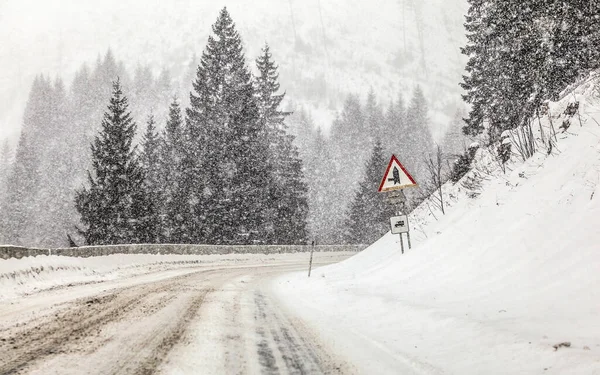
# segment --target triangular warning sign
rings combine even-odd
[[[416,182],[404,167],[394,155],[392,155],[383,178],[379,187],[379,192],[386,192],[401,189],[408,187],[417,186]]]

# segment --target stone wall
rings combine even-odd
[[[135,245],[90,246],[69,248],[49,249],[28,248],[12,246],[0,246],[0,259],[19,258],[30,256],[47,255],[53,255],[77,257],[82,257],[101,256],[115,254],[167,254],[190,255],[225,254],[263,254],[307,252],[311,251],[311,246],[301,245],[185,245],[163,244],[141,244]],[[367,246],[363,245],[318,245],[313,248],[318,252],[341,251],[352,251],[357,252],[362,250]]]

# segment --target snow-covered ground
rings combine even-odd
[[[584,85],[566,99],[550,106],[555,129],[563,122],[560,115],[575,94],[580,102],[582,127],[576,114],[567,133],[559,133],[557,145],[549,156],[544,148],[524,163],[514,156],[505,174],[486,150],[479,150],[476,166],[480,188],[467,189],[460,183],[444,187],[449,206],[444,215],[423,203],[411,216],[413,248],[401,256],[398,235],[388,234],[361,253],[341,263],[321,268],[309,280],[304,273],[289,274],[275,280],[272,287],[285,305],[321,332],[321,339],[349,358],[366,374],[600,374],[600,106],[591,85]],[[547,137],[548,120],[541,121]],[[568,341],[571,347],[552,347]]]
[[[14,290],[15,298],[0,298],[0,374],[78,375],[84,374],[243,374],[354,373],[352,365],[334,355],[316,339],[314,333],[275,304],[264,286],[275,276],[307,268],[309,254],[292,254],[237,256],[194,256],[183,262],[186,256],[137,257],[118,255],[89,258],[73,264],[78,259],[42,257],[0,262],[7,269],[9,264],[31,267],[34,260],[46,269],[41,274],[47,279],[44,288],[55,284],[55,288],[28,293],[15,281],[4,281],[2,289]],[[338,252],[315,253],[313,265],[317,266],[346,259],[349,255]],[[70,279],[79,283],[65,284],[68,280],[54,267],[69,264]],[[26,285],[34,282],[24,273],[20,278]],[[83,276],[93,270],[96,276],[95,282]]]
[[[137,308],[124,323],[89,322],[89,330],[105,323],[97,342],[112,342],[104,336],[118,331],[150,310],[162,314],[158,323],[173,315],[183,320],[173,328],[174,342],[167,345],[157,365],[166,373],[188,373],[204,366],[200,359],[190,368],[187,361],[206,338],[220,337],[219,366],[211,370],[217,373],[233,363],[247,372],[291,368],[305,361],[319,345],[333,356],[314,362],[332,367],[346,365],[349,373],[382,374],[600,374],[600,164],[600,106],[588,84],[575,91],[580,103],[582,126],[576,114],[567,132],[557,134],[558,141],[549,156],[541,146],[537,155],[521,163],[515,155],[505,174],[486,150],[479,150],[474,170],[460,183],[444,187],[447,204],[445,215],[425,203],[411,215],[413,248],[401,256],[397,236],[387,235],[361,253],[341,263],[316,269],[309,280],[304,272],[278,276],[270,285],[271,292],[262,289],[262,274],[270,272],[266,266],[279,263],[297,266],[308,254],[188,256],[174,255],[115,255],[91,258],[48,257],[0,260],[0,300],[2,320],[20,339],[21,319],[37,331],[36,320],[22,312],[37,311],[54,324],[52,309],[62,307],[69,318],[97,303],[85,298],[75,303],[70,300],[103,292],[117,301],[111,305],[117,317],[122,305]],[[205,276],[198,270],[205,267],[215,279],[201,289],[218,297],[204,301],[197,294],[185,292]],[[177,315],[196,310],[197,305],[225,330]],[[61,325],[56,336],[53,331],[44,335],[43,349],[71,336],[68,325]],[[85,369],[102,355],[81,362],[44,351],[58,370],[66,363],[84,363]],[[163,297],[177,299],[173,291],[183,291],[181,304],[167,304],[181,309],[163,314]],[[570,98],[550,106],[555,128],[563,121],[560,116]],[[228,357],[231,336],[236,340],[235,352],[255,355],[247,361]],[[257,319],[266,306],[270,306],[269,330]],[[297,344],[305,339],[304,331],[317,336],[305,349],[299,350]],[[26,354],[38,349],[33,342],[23,342],[19,350]],[[279,337],[294,326],[295,336],[280,345]],[[238,310],[242,312],[232,321],[216,312]],[[117,292],[118,279],[133,289],[130,294]],[[262,362],[274,349],[280,350],[276,362]],[[283,306],[261,300],[272,292]],[[230,269],[221,281],[221,268],[241,267],[239,276]],[[265,263],[265,269],[246,271],[241,268]],[[145,305],[132,302],[147,294],[150,301]],[[295,322],[292,312],[305,322],[280,323],[282,318]],[[256,358],[256,345],[270,347]],[[32,367],[44,364],[34,357]],[[98,299],[98,312],[102,312],[103,300]],[[64,344],[80,350],[79,343]],[[548,120],[541,121],[547,135]],[[552,347],[568,341],[569,347]],[[319,252],[318,257],[338,256]],[[53,286],[59,289],[36,294]],[[250,331],[239,329],[239,324],[250,327]],[[121,334],[119,344],[130,336]],[[231,292],[240,299],[227,299]]]

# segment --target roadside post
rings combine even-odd
[[[311,273],[312,264],[313,256],[315,245],[315,241],[313,238],[311,245],[310,259],[309,264],[308,277],[310,277]]]
[[[401,253],[404,254],[404,245],[402,236],[401,233],[399,237],[401,248]]]
[[[402,254],[404,254],[404,244],[402,234],[406,233],[407,237],[408,247],[411,250],[410,231],[408,216],[404,214],[406,198],[403,191],[404,188],[417,186],[416,182],[406,169],[394,155],[392,155],[380,185],[378,191],[387,193],[387,199],[390,205],[396,208],[396,216],[390,217],[391,234],[399,234],[399,236]]]

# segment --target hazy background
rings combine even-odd
[[[192,1],[188,0],[160,1],[105,0],[101,1],[59,0],[0,0],[0,140],[9,138],[16,143],[26,99],[35,75],[44,74],[53,79],[59,74],[68,86],[76,70],[86,61],[92,67],[97,58],[111,48],[117,58],[124,62],[130,72],[139,64],[150,64],[156,76],[163,67],[169,70],[174,79],[180,79],[195,53],[200,56],[220,8],[227,6],[245,43],[247,58],[253,61],[266,41],[271,45],[274,57],[280,66],[280,80],[290,100],[307,107],[313,114],[316,124],[326,130],[347,93],[354,92],[364,97],[372,86],[382,104],[397,96],[398,90],[405,90],[408,96],[417,83],[422,85],[431,107],[432,132],[435,138],[440,137],[457,107],[461,106],[459,84],[465,61],[458,49],[464,42],[463,20],[467,6],[465,0],[326,0]],[[317,85],[323,91],[318,98],[311,94]]]

